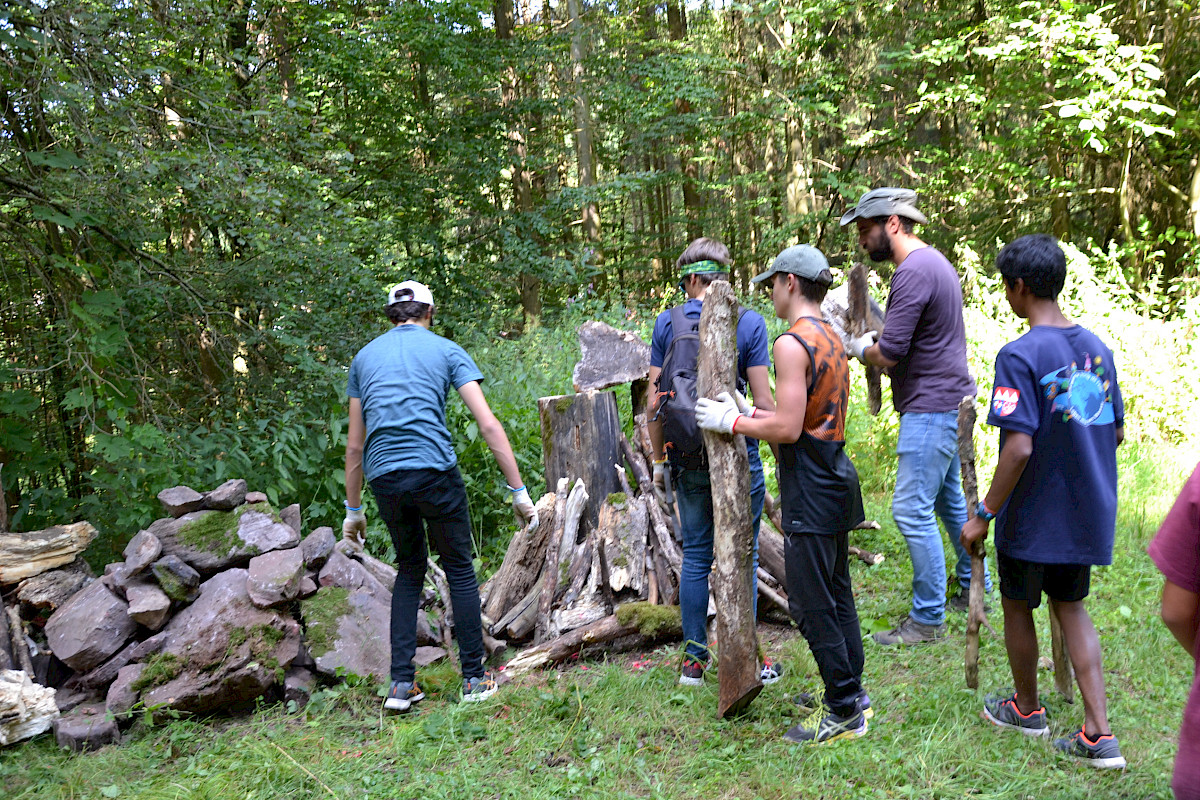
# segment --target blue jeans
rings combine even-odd
[[[913,569],[913,599],[911,615],[918,623],[937,626],[943,623],[946,583],[946,566],[941,534],[937,525],[939,517],[956,552],[955,576],[964,589],[969,587],[971,576],[970,557],[958,538],[967,518],[966,505],[961,486],[960,463],[957,451],[957,412],[932,412],[928,413],[905,413],[901,415],[897,449],[898,469],[892,508],[893,517],[908,546]],[[992,584],[985,563],[985,589],[991,592]]]
[[[709,593],[709,578],[713,563],[714,526],[710,480],[708,470],[681,470],[672,474],[676,501],[680,517],[683,555],[681,569],[679,599],[686,653],[701,661],[707,661],[707,616]],[[753,522],[752,607],[757,611],[758,534],[765,495],[765,487],[761,460],[757,452],[749,451],[750,481],[750,510]]]

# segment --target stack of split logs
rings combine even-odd
[[[574,372],[575,394],[539,399],[546,484],[555,489],[538,500],[540,527],[515,533],[500,569],[482,588],[485,631],[510,643],[531,642],[534,646],[521,653],[507,667],[512,674],[559,662],[591,644],[604,644],[608,650],[645,646],[649,639],[680,634],[677,613],[673,625],[640,626],[634,621],[618,619],[615,610],[625,602],[667,606],[677,604],[682,556],[678,517],[656,499],[651,478],[652,454],[644,405],[649,364],[649,347],[633,334],[593,321],[580,326],[582,357]],[[760,561],[757,572],[760,607],[789,611],[784,583],[784,551],[779,504],[768,494],[759,536]],[[634,413],[634,442],[622,432],[614,393],[604,390],[629,383]],[[853,547],[852,551],[868,564],[879,563],[884,557]],[[847,313],[844,302],[834,312]],[[710,615],[716,606],[710,597]]]

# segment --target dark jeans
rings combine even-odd
[[[413,682],[415,673],[412,661],[416,650],[418,604],[426,573],[428,554],[426,539],[431,542],[447,579],[463,678],[482,677],[484,656],[478,585],[472,561],[472,543],[468,505],[464,485],[456,467],[446,471],[424,469],[392,471],[369,482],[381,516],[388,527],[396,553],[397,577],[393,590],[391,616],[391,680]]]
[[[825,704],[838,715],[847,716],[854,713],[864,664],[862,637],[853,596],[848,564],[848,534],[843,532],[835,535],[785,533],[785,554],[786,586],[791,614],[809,645],[825,686]]]

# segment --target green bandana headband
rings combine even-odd
[[[683,265],[680,269],[681,278],[689,275],[703,273],[721,273],[728,272],[729,267],[711,260],[703,260]]]

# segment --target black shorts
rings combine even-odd
[[[1046,564],[1022,560],[997,553],[997,560],[1000,578],[1000,591],[1002,596],[1011,600],[1025,601],[1032,610],[1040,605],[1043,592],[1053,600],[1064,602],[1079,602],[1089,595],[1091,565],[1061,564]]]

